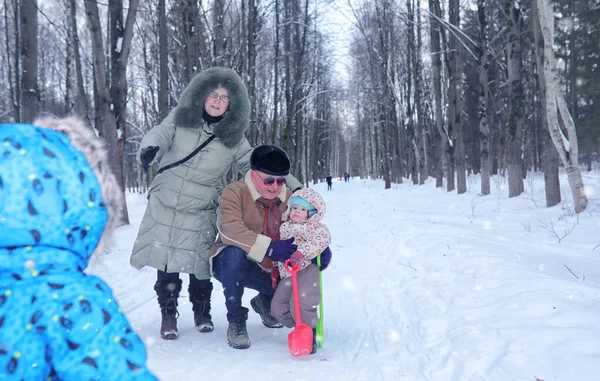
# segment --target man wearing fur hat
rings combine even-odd
[[[227,186],[220,197],[217,211],[219,235],[218,240],[214,247],[215,254],[212,258],[212,273],[223,284],[229,325],[227,335],[229,346],[238,349],[250,348],[250,341],[246,326],[249,310],[241,305],[245,287],[260,291],[251,301],[251,307],[260,315],[265,326],[273,328],[283,326],[271,314],[270,308],[274,290],[270,273],[277,262],[285,262],[297,249],[293,237],[286,240],[280,240],[279,230],[286,207],[286,203],[292,192],[284,186],[290,169],[290,162],[287,154],[279,147],[272,145],[262,145],[253,150],[250,160],[251,168],[244,178]],[[326,249],[322,256],[322,270],[328,264],[331,257],[330,249]]]
[[[197,74],[183,92],[177,106],[161,124],[155,127],[141,140],[137,158],[143,167],[147,168],[155,162],[159,163],[159,172],[153,180],[148,191],[148,204],[133,249],[130,262],[136,268],[148,266],[158,269],[155,286],[162,317],[160,333],[163,339],[174,339],[178,338],[177,319],[178,298],[182,287],[181,273],[189,273],[189,296],[194,314],[195,328],[201,332],[211,332],[214,328],[210,313],[212,286],[208,261],[210,249],[216,238],[216,210],[218,198],[224,186],[223,179],[233,165],[243,174],[250,168],[249,161],[252,149],[244,134],[249,127],[250,107],[247,90],[239,76],[232,70],[214,66]],[[302,186],[294,177],[288,177],[288,182],[296,188]]]

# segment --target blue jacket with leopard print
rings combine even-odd
[[[99,243],[111,232],[112,216],[120,200],[112,196],[108,183],[115,182],[108,165],[104,144],[77,118],[37,120],[36,125],[16,124],[0,125],[0,379],[29,380],[157,380],[146,366],[147,355],[144,344],[134,331],[113,297],[110,287],[99,278],[83,273],[91,257],[101,249]]]

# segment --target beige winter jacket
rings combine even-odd
[[[224,247],[230,245],[238,247],[247,253],[248,258],[260,264],[263,260],[271,240],[270,238],[262,234],[266,208],[255,201],[261,197],[251,180],[249,171],[244,178],[227,186],[224,190],[219,200],[219,206],[217,210],[219,235],[217,243],[213,249],[214,255],[218,255]],[[282,202],[279,206],[282,215],[286,209],[286,203],[292,192],[288,188],[282,187],[278,197]]]

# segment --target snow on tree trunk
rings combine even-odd
[[[575,210],[578,214],[586,209],[588,201],[584,191],[584,186],[578,163],[578,147],[575,126],[567,107],[564,95],[559,88],[560,84],[556,58],[553,51],[554,29],[553,7],[549,0],[536,0],[537,16],[539,20],[543,42],[544,65],[543,72],[547,88],[545,109],[551,137],[566,170],[574,201]],[[559,124],[559,118],[565,127],[568,136],[564,135]]]
[[[559,172],[559,159],[558,154],[550,138],[548,124],[545,109],[540,112],[542,131],[540,131],[543,146],[542,161],[542,168],[544,175],[545,184],[546,206],[551,207],[560,203],[561,199]],[[546,102],[547,85],[543,74],[544,58],[543,40],[541,34],[539,19],[532,16],[535,46],[535,53],[538,75],[540,104],[545,108]],[[537,15],[535,0],[532,5],[534,14]]]

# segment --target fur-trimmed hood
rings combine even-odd
[[[182,93],[178,104],[174,110],[174,122],[177,126],[189,128],[198,128],[203,122],[204,104],[209,93],[220,87],[227,89],[230,98],[229,107],[221,120],[213,126],[213,134],[222,141],[224,145],[231,148],[236,145],[243,139],[245,131],[249,128],[250,112],[250,104],[247,89],[239,76],[231,69],[220,67],[211,67],[200,72],[195,76]]]
[[[303,188],[294,192],[287,202],[287,208],[283,216],[283,221],[287,221],[289,218],[289,212],[290,214],[292,200],[295,195],[302,198],[314,206],[318,210],[315,214],[308,219],[308,221],[316,222],[320,222],[324,217],[326,210],[326,204],[321,195],[317,192],[310,188]]]
[[[76,256],[77,265],[85,269],[92,256],[102,254],[110,240],[113,230],[120,222],[120,208],[124,202],[120,186],[110,169],[105,141],[96,137],[93,131],[80,118],[70,117],[65,119],[45,118],[36,120],[33,124],[8,124],[0,127],[0,141],[4,143],[4,153],[0,163],[0,218],[0,236],[0,254],[3,248],[10,247],[14,250],[23,249],[32,252],[51,247],[66,250]]]

